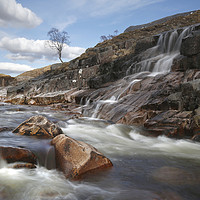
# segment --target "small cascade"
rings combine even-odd
[[[134,84],[140,81],[140,79],[135,79],[129,83],[127,87],[125,85],[125,88],[121,90],[119,95],[117,96],[116,100],[119,100],[123,95],[125,93],[130,89],[131,90]]]
[[[103,115],[108,114],[109,116],[110,109],[114,106],[110,104],[116,104],[117,107],[124,98],[138,88],[141,84],[137,82],[139,82],[148,76],[154,76],[158,74],[163,73],[170,72],[173,61],[180,56],[180,50],[183,38],[187,37],[194,29],[195,28],[192,26],[181,29],[178,29],[173,31],[169,31],[164,33],[159,36],[156,46],[148,49],[137,57],[140,61],[135,61],[131,64],[126,73],[126,77],[125,77],[109,87],[106,88],[99,91],[95,91],[87,100],[87,103],[83,107],[83,114],[90,117],[95,118],[102,118],[101,114],[104,113]],[[92,100],[90,103],[90,98]]]
[[[132,74],[144,71],[147,71],[157,73],[161,73],[170,72],[174,59],[180,56],[180,51],[181,45],[183,38],[187,36],[192,32],[193,28],[193,25],[182,30],[178,30],[170,31],[164,33],[160,35],[156,46],[145,51],[144,58],[140,62],[136,62],[132,64],[129,68],[127,72],[128,74]]]
[[[51,145],[49,140],[44,139],[39,142],[39,141],[37,142],[41,145],[34,144],[28,148],[30,148],[30,149],[36,156],[37,157],[39,166],[42,166],[50,170],[51,169],[55,169],[56,167],[55,154],[55,150],[53,146]]]

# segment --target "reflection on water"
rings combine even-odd
[[[29,148],[43,161],[36,169],[13,169],[4,161],[0,159],[0,199],[11,200],[52,200],[73,200],[120,199],[152,200],[157,199],[169,199],[198,200],[200,195],[199,187],[200,181],[200,168],[200,145],[191,141],[170,139],[163,136],[157,138],[147,137],[141,134],[144,131],[137,128],[118,124],[113,124],[107,121],[86,118],[75,120],[67,120],[67,116],[63,112],[53,111],[46,107],[13,106],[6,104],[4,105],[0,104],[0,128],[5,127],[15,127],[29,117],[37,114],[41,114],[58,123],[67,135],[76,139],[84,141],[94,146],[108,157],[113,162],[114,166],[112,169],[93,174],[89,174],[80,181],[70,181],[65,179],[61,173],[54,169],[53,163],[53,151],[51,148],[49,140],[40,140],[28,137],[15,135],[8,131],[4,131],[0,132],[0,146],[17,146]],[[48,171],[44,166],[50,166]]]

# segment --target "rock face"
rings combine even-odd
[[[15,78],[12,77],[8,75],[0,74],[0,87],[5,87],[9,85],[14,82]]]
[[[0,153],[1,157],[9,163],[19,162],[23,162],[28,163],[37,164],[37,159],[35,155],[30,151],[26,149],[21,148],[9,147],[0,147]]]
[[[21,135],[34,136],[39,136],[52,138],[58,135],[63,133],[61,129],[55,124],[48,120],[46,117],[38,115],[39,116],[34,116],[25,121],[21,124],[15,129],[14,128],[13,133],[16,133]]]
[[[58,169],[60,169],[65,175],[68,178],[76,179],[87,172],[90,172],[94,170],[103,169],[107,168],[112,167],[112,165],[111,161],[93,147],[90,145],[80,141],[77,141],[71,138],[66,136],[63,134],[56,136],[52,141],[52,145],[54,145],[56,154],[56,161]]]
[[[131,84],[129,80],[123,80],[109,87],[99,89],[86,95],[91,102],[98,102],[91,107],[92,103],[87,107],[84,107],[84,114],[90,116],[95,108],[99,108],[96,114],[99,118],[108,119],[116,123],[120,123],[130,125],[144,126],[150,133],[156,136],[163,134],[167,136],[179,138],[186,137],[191,138],[200,132],[199,117],[199,110],[200,104],[199,99],[200,95],[199,94],[200,86],[198,77],[199,71],[195,71],[191,70],[186,73],[180,72],[169,73],[164,75],[160,75],[153,77],[148,77],[141,79],[142,75],[138,77],[138,81]],[[118,94],[118,101],[110,102],[98,101],[99,98],[102,99],[106,98],[111,99],[114,94]],[[82,97],[77,97],[77,101],[82,98],[85,98],[84,92]],[[123,83],[125,87],[121,87]]]

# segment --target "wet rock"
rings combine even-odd
[[[81,141],[77,141],[63,134],[56,136],[52,141],[52,145],[54,145],[56,154],[56,158],[57,168],[62,171],[67,178],[70,178],[75,179],[79,178],[84,174],[91,171],[96,170],[112,167],[112,162],[101,153],[96,150],[98,149],[96,149],[90,145]]]
[[[154,179],[158,181],[166,184],[177,185],[195,185],[200,183],[200,177],[197,171],[195,176],[193,171],[193,174],[182,169],[173,167],[164,166],[159,169],[155,171],[154,171],[152,175]]]
[[[183,40],[181,47],[181,54],[185,56],[191,56],[196,55],[200,53],[200,32],[198,31],[196,31],[192,34],[194,35],[191,35]]]
[[[6,127],[0,127],[0,132],[8,131],[12,131],[13,129],[14,128]]]
[[[101,104],[98,111],[97,116],[104,119],[109,119],[116,123],[120,123],[130,125],[144,126],[151,134],[156,136],[163,134],[170,137],[181,138],[191,138],[200,131],[200,128],[198,120],[199,111],[198,110],[200,104],[199,97],[200,97],[199,90],[200,86],[199,81],[199,70],[190,70],[185,73],[181,72],[176,72],[160,75],[153,77],[147,77],[136,83],[119,92],[120,96],[118,101],[114,103],[110,103]],[[125,83],[126,78],[115,83],[111,86],[99,89],[95,91],[91,91],[82,96],[84,100],[89,98],[91,102],[98,102],[98,99],[104,96],[108,98],[112,96],[113,89],[114,90],[118,91],[118,87]],[[90,113],[85,106],[84,109],[83,114]],[[127,85],[131,83],[128,80]]]
[[[189,81],[181,85],[182,95],[182,102],[183,108],[184,110],[193,111],[197,109],[199,107],[200,103],[200,79],[196,79],[196,80]]]
[[[183,197],[179,196],[181,195],[173,191],[162,191],[160,195],[160,198],[158,199],[169,200],[184,200]]]
[[[18,95],[13,98],[6,99],[4,102],[6,103],[10,103],[16,105],[22,105],[27,104],[26,97],[23,95]]]
[[[200,142],[200,133],[196,134],[192,137],[192,140],[199,142]]]
[[[25,121],[21,124],[15,129],[14,128],[13,133],[16,133],[22,135],[32,136],[36,136],[47,137],[52,138],[58,135],[63,133],[61,129],[57,125],[50,121],[45,117],[40,115],[36,115],[38,116],[34,116]]]
[[[32,163],[17,163],[19,164],[15,164],[11,167],[14,168],[18,169],[23,168],[32,169],[36,168],[36,165]]]
[[[21,148],[13,147],[0,147],[0,153],[1,157],[9,163],[19,162],[23,162],[28,163],[37,164],[37,159],[35,155],[29,150]]]
[[[36,101],[32,99],[29,99],[27,103],[29,104],[27,105],[36,105]]]
[[[179,112],[176,110],[168,110],[170,111],[162,112],[154,117],[145,121],[144,126],[152,133],[157,133],[158,135],[163,134],[169,137],[172,137],[181,138],[185,136],[189,136],[192,137],[192,129],[191,125],[192,121],[192,112],[189,111]]]

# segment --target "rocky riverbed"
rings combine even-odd
[[[0,198],[6,200],[15,199],[19,200],[70,199],[132,199],[133,197],[139,200],[166,199],[199,200],[199,187],[200,179],[199,175],[200,153],[199,143],[183,139],[177,140],[168,138],[164,136],[154,137],[145,136],[146,132],[138,127],[119,124],[114,124],[109,121],[92,118],[69,119],[65,111],[52,110],[51,107],[20,105],[0,104],[0,142],[1,150],[4,159],[0,159]],[[108,168],[99,169],[86,174],[84,170],[90,170],[89,166],[94,167],[92,161],[97,162],[102,157],[102,153],[112,162],[113,166]],[[46,126],[53,127],[48,130],[55,130],[59,127],[57,133],[62,133],[52,139],[52,133],[48,138],[44,135],[47,131]],[[27,136],[30,130],[34,133],[39,136]],[[77,172],[83,173],[79,178],[68,175],[77,175]],[[88,148],[97,153],[97,157],[91,152]],[[77,167],[77,171],[72,170],[72,166]],[[80,154],[82,158],[77,160],[74,158],[79,158]],[[38,125],[36,119],[40,119]],[[73,157],[70,157],[70,152]]]

